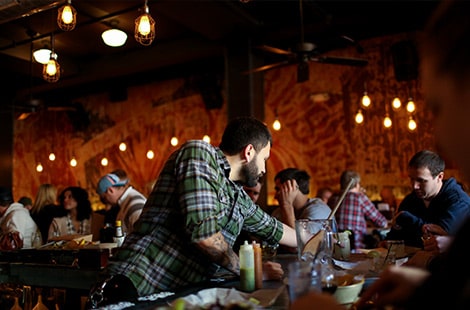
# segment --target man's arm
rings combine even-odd
[[[283,225],[283,234],[281,239],[279,242],[280,244],[285,245],[291,247],[297,247],[297,243],[295,229],[294,229],[289,226],[285,224],[281,224]]]
[[[219,265],[224,267],[228,270],[238,275],[240,274],[239,258],[233,250],[225,240],[221,232],[217,232],[217,233],[213,235],[206,239],[200,241],[196,244],[201,250],[204,253],[214,262]]]

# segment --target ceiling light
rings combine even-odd
[[[53,52],[51,52],[49,60],[46,64],[43,65],[43,71],[42,75],[44,80],[48,82],[53,83],[58,81],[60,77],[60,66],[58,62],[57,61],[57,54]]]
[[[58,12],[57,21],[59,28],[63,30],[64,31],[70,31],[74,29],[76,25],[77,20],[76,19],[76,12],[75,8],[71,5],[71,0],[67,0],[67,3],[60,8],[59,8]]]
[[[135,21],[135,29],[134,36],[137,42],[145,46],[150,45],[153,41],[155,37],[155,21],[149,13],[149,8],[147,4],[147,0],[146,0],[144,7],[144,13],[138,17]]]
[[[119,47],[124,45],[127,39],[127,35],[124,31],[114,28],[116,29],[110,29],[103,32],[101,36],[105,44],[112,47]]]
[[[42,48],[33,52],[33,56],[35,61],[42,64],[46,64],[49,61],[50,57],[52,51],[50,49],[46,48]]]
[[[355,116],[355,122],[358,124],[362,124],[364,120],[364,117],[361,110],[360,111],[360,108]]]

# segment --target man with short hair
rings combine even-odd
[[[250,199],[243,189],[243,185],[254,186],[259,178],[266,174],[266,162],[270,155],[272,137],[266,125],[253,117],[239,117],[230,121],[226,127],[219,148],[200,140],[189,140],[171,155],[164,165],[133,232],[127,236],[123,244],[116,252],[108,263],[105,273],[107,280],[90,293],[90,301],[97,306],[95,301],[115,302],[116,298],[129,299],[160,292],[173,291],[207,281],[223,268],[236,275],[240,274],[239,258],[232,248],[239,233],[243,229],[272,244],[277,243],[296,246],[295,231],[267,214]],[[277,278],[282,276],[281,268]]]
[[[116,218],[116,220],[121,220],[123,232],[127,234],[131,233],[133,231],[135,223],[139,218],[146,201],[146,197],[127,183],[130,181],[126,178],[121,180],[116,174],[111,173],[102,177],[99,181],[97,187],[97,192],[103,200],[113,206],[113,208],[119,208]],[[116,223],[109,223],[113,225]]]
[[[25,208],[21,203],[14,202],[11,189],[7,187],[0,187],[0,235],[4,235],[13,232],[18,232],[20,238],[23,242],[23,248],[29,248],[33,247],[33,241],[32,236],[38,234],[39,238],[40,234],[36,224],[30,215],[29,210]]]
[[[422,239],[423,235],[422,226],[426,224],[434,224],[438,225],[449,234],[453,234],[454,230],[464,220],[470,215],[470,198],[454,178],[444,179],[445,162],[437,153],[427,150],[423,150],[415,154],[409,162],[408,169],[408,173],[413,192],[407,195],[401,203],[395,216],[392,222],[393,226],[385,239],[392,240],[404,240],[406,245],[423,248],[423,243]]]

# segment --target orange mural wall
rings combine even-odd
[[[361,175],[363,184],[372,200],[377,198],[382,187],[389,185],[400,200],[409,190],[406,167],[409,159],[415,152],[424,148],[435,150],[432,116],[425,109],[419,80],[397,82],[389,48],[396,42],[415,38],[413,33],[362,41],[364,53],[359,55],[353,47],[331,52],[335,56],[368,58],[369,64],[363,68],[310,63],[310,80],[302,83],[296,83],[296,66],[294,65],[266,72],[264,90],[266,123],[270,125],[278,117],[282,124],[280,132],[272,130],[274,142],[266,178],[267,204],[274,204],[273,177],[278,171],[287,167],[297,167],[305,170],[312,176],[311,195],[321,186],[339,187],[339,175],[345,169],[356,169]],[[80,126],[64,111],[41,111],[15,123],[14,158],[14,197],[27,196],[34,197],[40,183],[52,183],[60,189],[72,185],[81,186],[88,190],[95,210],[101,207],[95,188],[98,178],[119,167],[127,172],[133,185],[144,194],[148,194],[165,160],[175,148],[169,144],[172,136],[177,136],[180,144],[189,139],[201,139],[204,134],[208,134],[213,144],[218,145],[227,120],[226,101],[220,109],[206,109],[201,95],[190,87],[184,79],[159,82],[128,88],[127,100],[111,102],[106,92],[76,99],[87,111],[87,126]],[[397,112],[386,108],[395,96],[399,96],[403,104],[411,95],[418,109],[412,115],[419,127],[412,133],[407,128],[409,114],[402,108]],[[365,88],[372,100],[371,108],[363,111],[365,120],[361,126],[353,121]],[[392,127],[387,129],[381,124],[387,111],[392,119]],[[458,169],[448,162],[447,176],[459,176]],[[128,149],[122,153],[117,147],[123,141],[127,142]],[[157,154],[153,160],[147,159],[146,154],[150,148]],[[69,163],[73,155],[79,164],[72,168]],[[52,162],[47,157],[52,150],[57,158]],[[44,166],[43,173],[36,172],[38,162]],[[101,166],[103,156],[109,160],[108,166]]]

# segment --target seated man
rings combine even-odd
[[[22,245],[18,244],[19,248],[29,248],[33,247],[33,235],[39,236],[39,245],[41,242],[40,233],[36,224],[30,215],[29,210],[19,203],[14,203],[12,192],[10,188],[4,187],[0,187],[0,237],[9,233],[19,233],[19,237],[22,241]],[[9,250],[8,247],[2,250]]]
[[[398,211],[393,220],[392,228],[385,238],[389,240],[404,240],[406,245],[423,248],[422,235],[423,237],[422,226],[425,224],[434,224],[438,225],[446,232],[451,235],[453,234],[452,228],[460,226],[461,222],[470,215],[470,198],[454,178],[444,179],[445,161],[437,154],[427,150],[416,153],[411,159],[408,166],[408,172],[413,190],[413,192],[407,195],[399,206]]]

